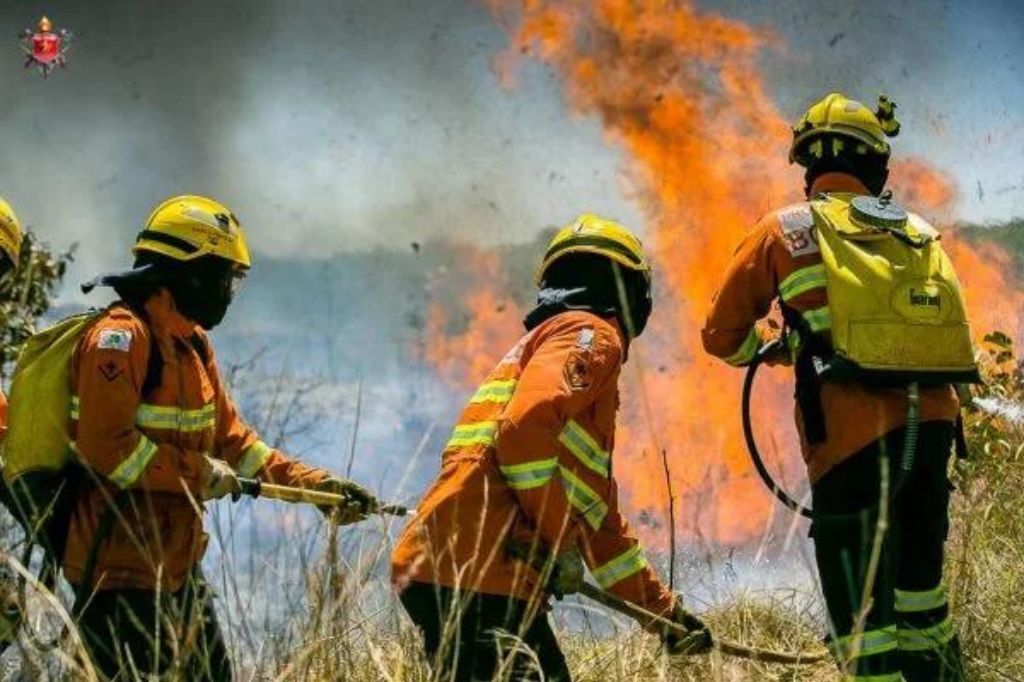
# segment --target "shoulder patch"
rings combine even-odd
[[[572,392],[584,391],[590,388],[592,381],[590,363],[591,360],[589,352],[581,352],[578,350],[571,353],[567,359],[563,369],[563,378]]]
[[[97,347],[102,350],[114,350],[122,352],[129,352],[131,348],[133,337],[132,331],[123,329],[105,329],[100,330]]]
[[[595,333],[594,328],[585,328],[579,332],[576,342],[576,348],[584,350],[590,350],[594,347]]]
[[[797,257],[820,252],[814,222],[814,218],[811,206],[806,203],[794,205],[781,210],[777,214],[781,228],[783,241],[787,249],[793,257]]]
[[[787,233],[813,227],[814,220],[810,205],[805,203],[791,205],[781,210],[777,213],[783,232]]]

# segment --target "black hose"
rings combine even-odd
[[[742,394],[742,425],[747,448],[757,472],[762,480],[775,497],[784,505],[791,510],[808,518],[812,518],[812,510],[798,502],[777,484],[765,465],[754,436],[751,417],[751,398],[757,371],[767,357],[773,353],[777,353],[782,342],[779,338],[762,346],[748,366],[744,382]]]
[[[778,485],[767,468],[758,447],[754,436],[751,415],[751,398],[758,369],[764,362],[766,358],[777,352],[783,343],[782,339],[775,339],[762,346],[748,366],[743,386],[741,411],[744,436],[747,448],[757,473],[776,499],[789,509],[807,518],[815,518],[813,510],[797,501]],[[918,443],[919,429],[920,395],[919,386],[916,382],[908,385],[908,403],[903,450],[898,477],[889,498],[893,501],[901,490],[913,468]],[[827,518],[839,518],[852,517],[860,512],[849,514],[829,514]]]

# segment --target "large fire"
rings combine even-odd
[[[739,545],[765,532],[774,504],[753,473],[739,429],[739,373],[702,353],[699,333],[713,293],[740,237],[768,210],[802,198],[802,177],[785,159],[790,128],[768,94],[756,62],[763,49],[777,41],[770,33],[717,15],[698,11],[691,3],[646,0],[489,0],[496,17],[510,30],[511,47],[495,61],[499,76],[508,83],[517,61],[527,55],[551,67],[562,78],[567,106],[575,113],[601,119],[608,142],[626,151],[625,178],[645,213],[647,244],[656,264],[657,300],[652,328],[637,345],[627,368],[615,469],[630,516],[664,520],[668,504],[660,452],[667,452],[677,499],[676,520],[680,534]],[[502,304],[505,298],[485,273],[463,304],[474,319],[465,332],[446,336],[442,309],[435,310],[428,328],[434,335],[431,360],[453,380],[478,382],[519,332],[519,316]],[[977,251],[954,241],[950,248],[967,285],[979,331],[1020,319],[1024,295],[1007,280],[1000,255]],[[893,184],[906,203],[930,217],[951,218],[955,197],[952,182],[923,162],[910,159],[895,165]],[[760,392],[759,420],[766,452],[778,451],[792,472],[796,447],[788,385],[772,374]],[[647,541],[665,537],[650,524]],[[486,273],[494,271],[484,259],[476,267]]]

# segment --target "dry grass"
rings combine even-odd
[[[342,529],[335,538],[313,511],[257,503],[217,505],[212,520],[214,560],[207,562],[208,577],[221,596],[219,607],[240,680],[326,680],[427,682],[433,679],[421,653],[418,637],[392,598],[386,580],[386,565],[393,529],[386,520],[369,521],[358,530]],[[972,680],[1024,680],[1024,620],[1018,614],[1024,583],[1024,429],[1012,409],[1024,404],[1024,385],[1014,360],[996,350],[988,358],[989,385],[985,394],[998,400],[970,417],[971,461],[957,463],[952,477],[956,486],[948,559],[948,581]],[[638,682],[645,680],[716,681],[822,681],[838,679],[835,667],[828,663],[799,667],[758,664],[714,655],[671,660],[661,655],[655,638],[642,633],[629,620],[602,612],[599,608],[571,598],[555,608],[555,619],[576,680]],[[819,651],[824,628],[819,598],[803,573],[793,575],[796,590],[717,589],[703,615],[720,638],[785,651]],[[3,679],[57,679],[70,675],[70,656],[37,651],[25,640],[20,654],[6,654]],[[56,602],[46,594],[31,600],[37,628],[54,633]],[[710,556],[688,557],[684,580],[722,568],[723,563]],[[718,575],[708,580],[719,587],[724,578]]]

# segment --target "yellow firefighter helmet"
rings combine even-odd
[[[46,15],[42,16],[37,25],[38,31],[41,33],[49,33],[52,29],[52,22]]]
[[[21,225],[11,205],[5,200],[0,197],[0,251],[9,258],[14,266],[18,266],[23,235]]]
[[[551,265],[564,256],[574,253],[589,253],[603,256],[629,269],[641,272],[650,277],[650,264],[645,254],[641,241],[627,228],[616,222],[602,218],[593,214],[583,214],[572,223],[559,230],[550,243],[536,275],[537,283],[541,282]]]
[[[861,154],[872,153],[888,156],[892,151],[887,139],[898,134],[901,125],[895,117],[896,104],[885,95],[879,95],[877,111],[873,112],[860,102],[848,98],[841,93],[833,92],[811,106],[793,127],[793,138],[789,159],[805,167],[825,154],[824,143],[827,137],[831,137],[835,146],[833,153],[846,149],[845,142],[852,141],[854,146],[848,150]]]
[[[177,261],[188,262],[206,256],[220,257],[246,269],[252,266],[244,232],[237,218],[229,208],[210,198],[194,195],[183,195],[168,199],[156,207],[149,217],[133,249],[134,254],[146,251],[163,255]]]

